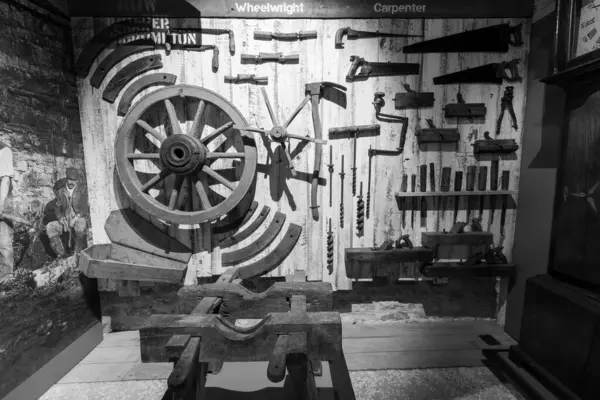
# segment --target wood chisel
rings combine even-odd
[[[412,199],[411,210],[411,229],[414,229],[414,221],[415,213],[417,209],[417,200],[415,196],[413,195]],[[411,177],[411,192],[414,193],[416,192],[416,174],[412,174]]]
[[[430,192],[434,192],[436,191],[435,178],[435,167],[434,163],[430,163],[429,166]],[[436,199],[434,196],[432,199],[434,210],[438,210],[439,204],[438,202],[436,207]]]
[[[441,192],[448,192],[450,188],[451,168],[449,167],[443,167],[442,170]],[[441,200],[442,204],[442,219],[443,221],[444,217],[447,205],[447,196],[443,196]]]
[[[407,203],[407,198],[403,198],[402,201],[402,229],[406,229],[406,210],[407,206],[406,201]],[[408,178],[407,174],[403,174],[401,184],[401,192],[406,193],[407,191]]]
[[[507,204],[507,195],[502,195],[502,201],[501,222],[501,226],[500,230],[502,239],[505,235],[505,224]],[[509,177],[510,171],[502,171],[501,186],[501,191],[507,191],[509,186]]]
[[[499,167],[499,160],[494,160],[491,162],[490,177],[490,191],[497,191],[498,187]],[[488,232],[489,232],[494,221],[494,216],[496,204],[496,196],[491,194],[490,199],[490,214]]]
[[[426,196],[421,196],[420,211],[421,222],[420,227],[426,227],[427,211],[427,205]],[[427,172],[427,165],[420,165],[420,192],[426,192]]]
[[[478,182],[478,191],[485,191],[487,188],[487,167],[482,165],[479,169]],[[485,197],[486,196],[482,195],[480,197],[480,205],[479,214],[480,218],[483,218],[484,203]]]
[[[467,167],[466,190],[469,192],[473,192],[475,187],[475,182],[476,166],[469,166]],[[471,195],[467,199],[467,208],[466,221],[468,224],[471,219],[470,215],[472,204]]]
[[[456,171],[455,175],[454,184],[454,191],[458,193],[462,191],[463,172],[461,171]],[[454,198],[454,209],[453,226],[456,225],[458,215],[459,203],[460,198],[457,194]]]

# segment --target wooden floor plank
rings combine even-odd
[[[350,371],[375,370],[412,369],[437,368],[458,367],[474,367],[483,366],[483,358],[481,350],[475,349],[465,349],[461,350],[400,351],[392,352],[366,353],[358,353],[346,354],[346,358],[348,365]]]
[[[364,338],[343,338],[343,349],[345,354],[368,353],[403,351],[455,350],[469,349],[473,350],[480,349],[472,343],[477,338],[471,337],[462,337],[451,335],[438,336],[408,335],[394,337]]]

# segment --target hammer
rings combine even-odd
[[[346,91],[346,87],[332,82],[327,82],[319,82],[309,83],[305,85],[305,92],[306,96],[298,111],[310,100],[311,102],[312,118],[313,122],[314,136],[317,139],[322,139],[322,126],[318,107],[320,100],[323,96],[323,88],[330,88],[342,91]],[[322,154],[322,150],[321,146],[315,146],[315,155],[313,173],[311,187],[311,207],[313,219],[318,221],[319,215],[317,201],[317,193]]]

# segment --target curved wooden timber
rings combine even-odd
[[[237,268],[236,279],[247,279],[260,276],[270,272],[279,266],[284,261],[294,248],[299,238],[302,231],[302,227],[295,224],[290,224],[283,238],[276,248],[269,254],[253,263]]]
[[[257,230],[266,218],[270,212],[270,207],[264,206],[259,214],[254,221],[249,224],[246,228],[232,236],[223,240],[224,241],[219,242],[219,247],[228,247],[240,242],[248,237]]]
[[[244,206],[245,200],[242,200],[238,206],[228,214],[226,218],[220,220],[214,223],[211,228],[213,234],[223,234],[240,227],[249,221],[258,208],[258,201],[251,201],[251,205],[245,205],[246,209],[244,211]]]
[[[267,228],[259,238],[245,247],[226,253],[222,253],[222,266],[232,266],[250,259],[259,253],[272,243],[281,230],[286,219],[286,215],[278,211]]]
[[[220,297],[222,301],[218,311],[231,319],[236,319],[240,318],[249,319],[263,318],[268,313],[289,311],[290,305],[287,299],[293,295],[301,295],[306,296],[307,312],[331,311],[333,307],[333,295],[331,284],[327,282],[278,282],[261,293],[252,292],[240,284],[230,283],[218,283],[193,286],[185,286],[178,291],[179,313],[191,313],[202,299],[209,297]]]
[[[163,73],[154,73],[141,77],[130,85],[124,92],[118,104],[117,113],[118,116],[125,116],[131,105],[135,97],[142,91],[152,86],[161,85],[173,85],[177,79],[177,75],[161,72]]]

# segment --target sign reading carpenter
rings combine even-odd
[[[355,18],[528,18],[533,16],[533,0],[513,0],[493,1],[471,0],[406,0],[402,1],[384,0],[304,0],[300,1],[278,0],[119,0],[90,1],[69,0],[69,6],[72,17],[114,17],[159,16],[181,18],[196,18],[201,16],[208,18],[310,18],[314,19]]]

